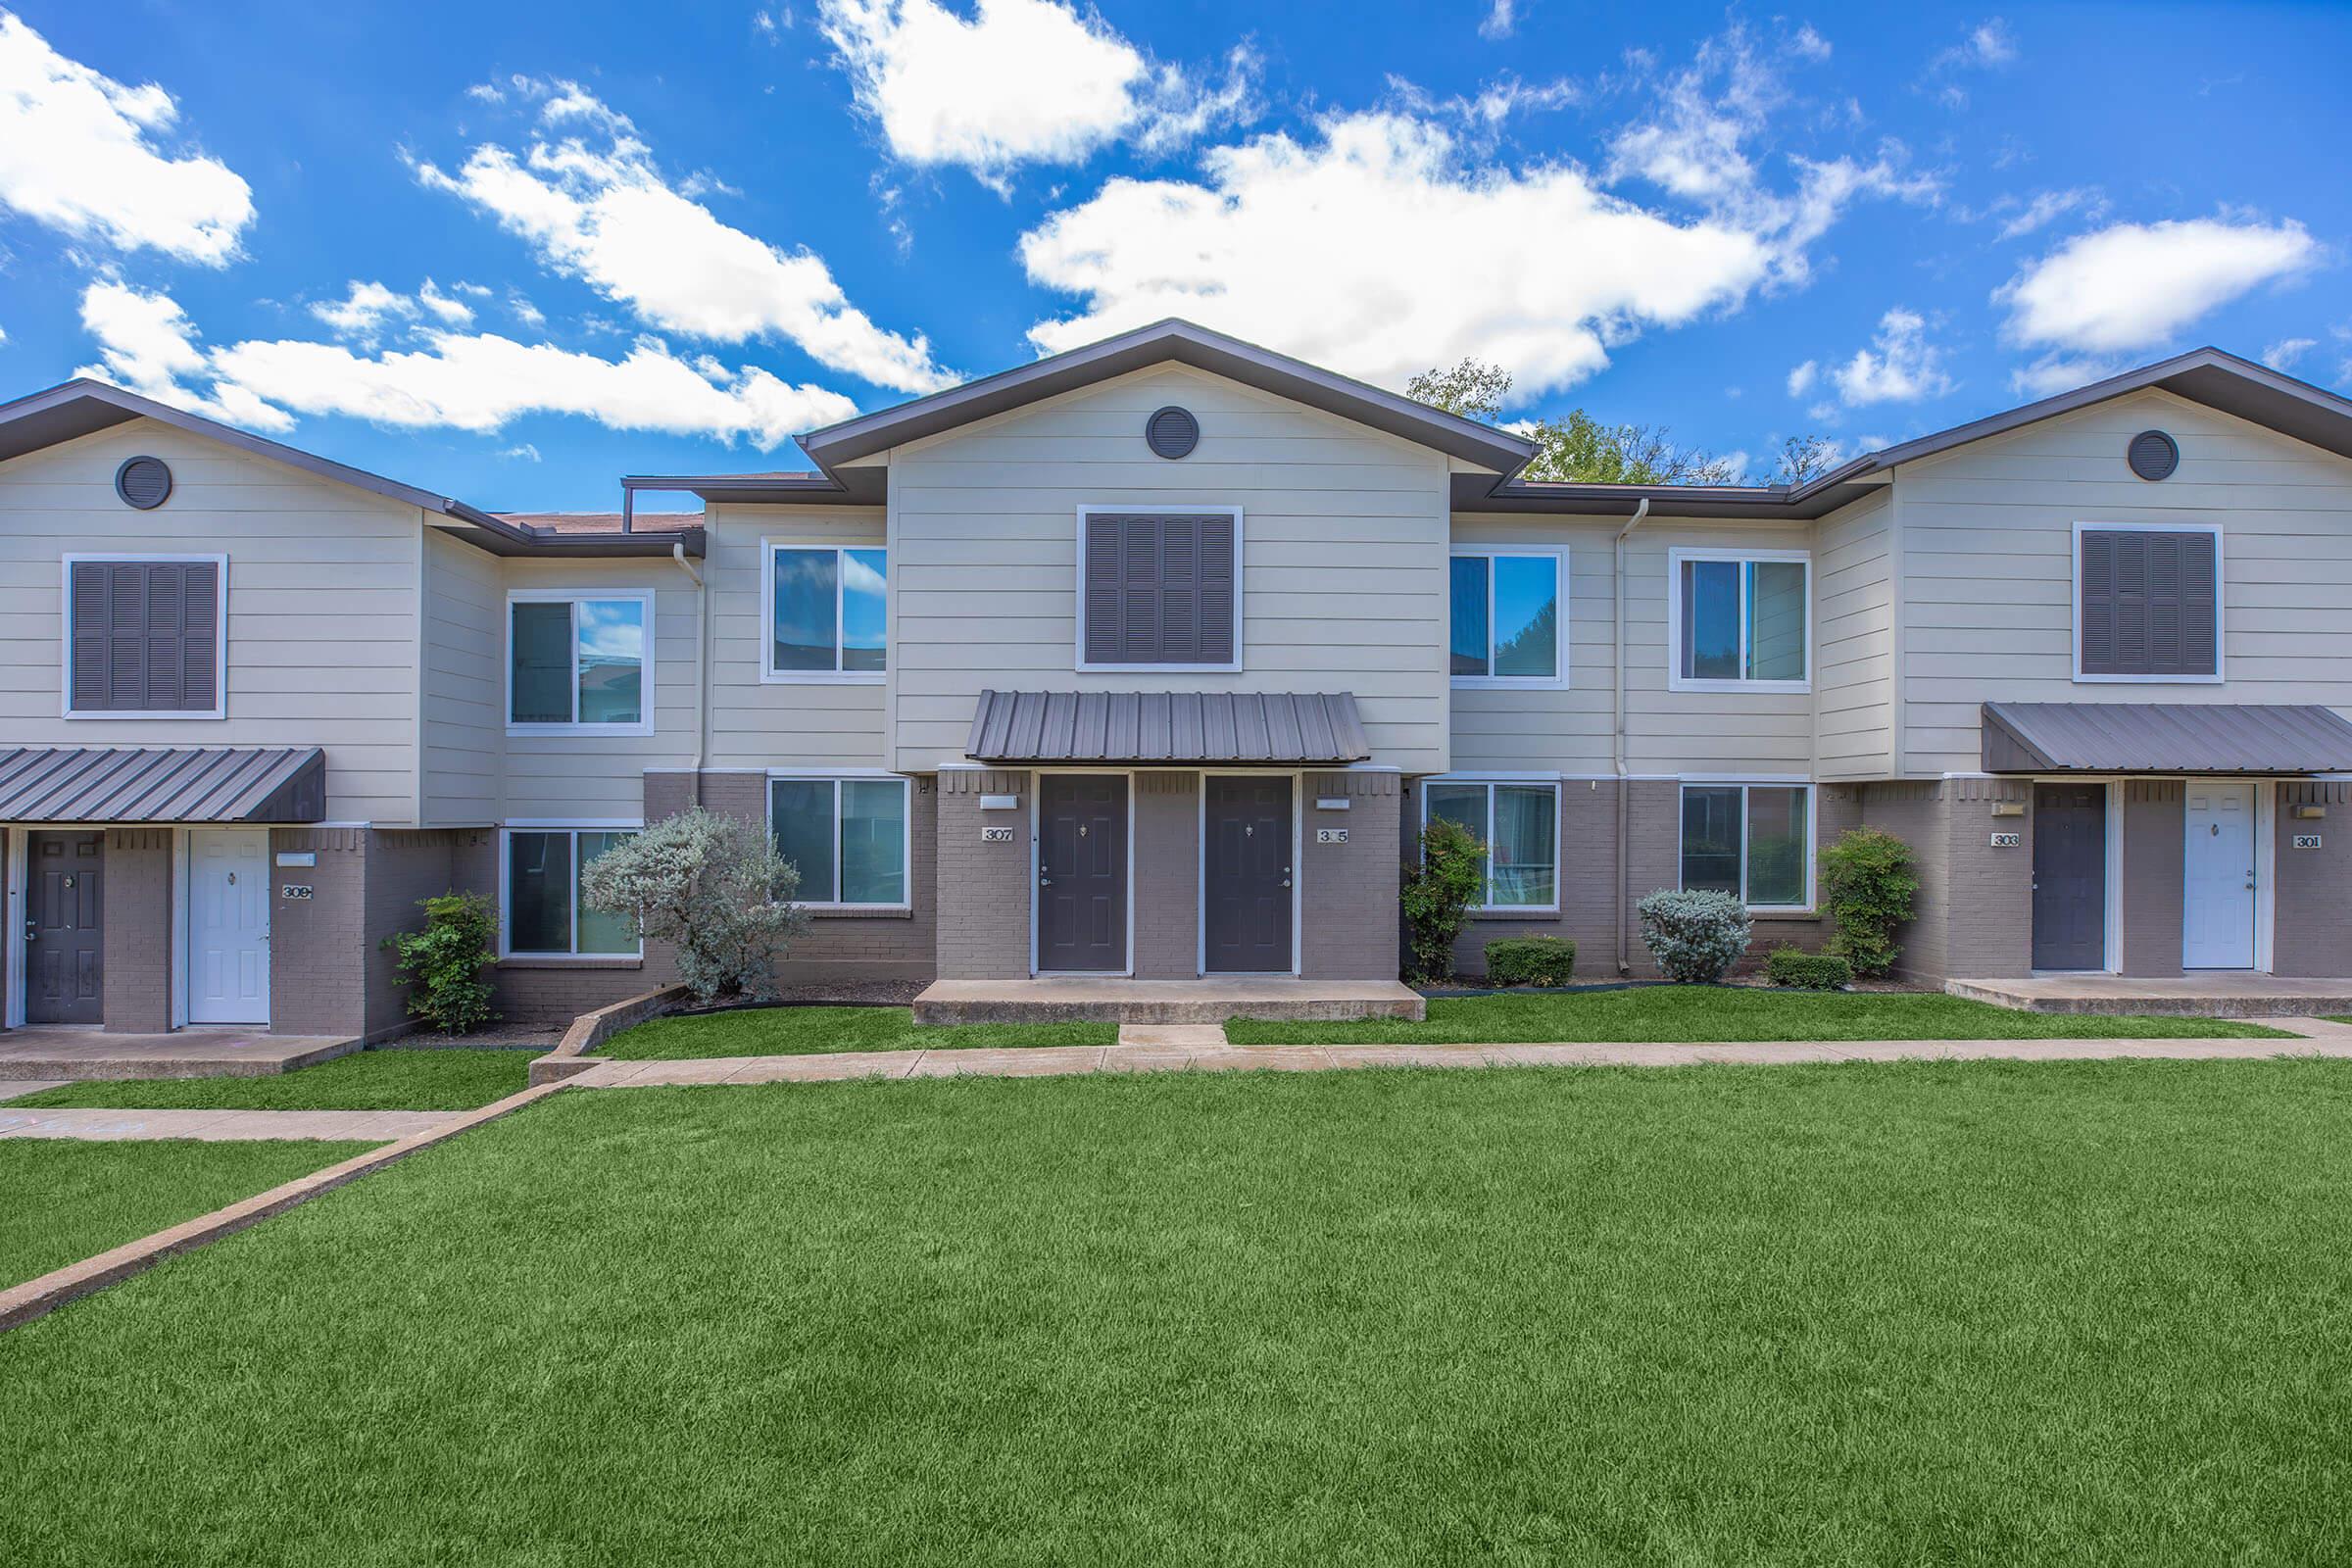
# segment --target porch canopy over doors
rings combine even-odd
[[[1371,753],[1351,693],[1014,692],[988,690],[980,695],[966,748],[971,760],[992,765],[1112,766],[1339,766],[1369,760]]]
[[[1986,773],[2199,774],[2297,775],[2352,771],[2352,724],[2327,707],[2314,705],[2109,703],[1985,703],[1982,711],[1982,764]]]
[[[324,758],[320,748],[140,748],[70,747],[0,749],[0,822],[23,824],[61,823],[314,823],[325,819]]]

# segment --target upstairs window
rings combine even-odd
[[[1479,907],[1490,910],[1548,910],[1558,908],[1557,889],[1559,802],[1557,784],[1430,781],[1423,786],[1423,822],[1442,817],[1465,827],[1488,847],[1486,885]]]
[[[882,548],[806,547],[769,543],[762,593],[768,636],[763,676],[770,680],[876,683],[885,679],[887,668],[887,557]]]
[[[642,594],[602,596],[531,591],[515,593],[510,600],[509,679],[509,729],[517,733],[650,733],[651,596]]]
[[[1749,785],[1686,785],[1682,791],[1681,884],[1684,889],[1732,893],[1750,907],[1802,909],[1811,907],[1811,789],[1806,786]]]
[[[66,623],[65,713],[72,717],[141,718],[220,718],[224,711],[221,687],[224,653],[226,557],[76,555],[66,557]]]
[[[1143,514],[1082,511],[1078,668],[1110,670],[1178,668],[1230,671],[1241,669],[1240,513]]]
[[[1565,628],[1562,600],[1563,557],[1556,553],[1464,552],[1456,552],[1450,561],[1451,586],[1449,669],[1455,685],[1560,684],[1565,670]]]
[[[1669,553],[1670,624],[1674,640],[1669,685],[1678,690],[1748,689],[1801,691],[1809,689],[1809,558],[1803,554],[1756,552],[1724,554],[1675,549]]]
[[[2220,587],[2221,546],[2219,531],[2204,527],[2162,524],[2131,525],[2078,524],[2077,679],[2081,681],[2211,682],[2222,678]]]

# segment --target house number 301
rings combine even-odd
[[[1012,842],[1015,830],[1010,827],[983,827],[981,835],[983,842],[993,843],[1002,842]]]

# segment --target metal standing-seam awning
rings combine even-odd
[[[2045,773],[2300,774],[2352,772],[2352,724],[2325,706],[2303,705],[2082,703],[1987,703],[1983,705],[1982,764],[1988,773]]]
[[[89,748],[20,748],[0,752],[0,823],[311,823],[324,818],[324,761],[321,748],[220,748],[179,749]]]
[[[973,760],[991,764],[1337,765],[1369,760],[1371,753],[1351,693],[1005,692],[982,691],[965,750]]]

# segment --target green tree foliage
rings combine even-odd
[[[1467,922],[1467,909],[1483,891],[1488,849],[1472,832],[1447,818],[1431,819],[1421,835],[1421,861],[1402,873],[1401,904],[1406,927],[1411,979],[1424,983],[1443,982],[1453,974],[1453,945]]]
[[[1915,896],[1920,886],[1910,847],[1902,840],[1878,828],[1852,828],[1821,854],[1824,899],[1835,932],[1825,950],[1846,959],[1858,975],[1877,977],[1889,973],[1900,952],[1893,932],[1913,916]]]
[[[699,1002],[735,999],[765,1000],[775,995],[774,963],[787,942],[805,928],[808,913],[790,902],[799,882],[796,869],[779,857],[763,824],[697,808],[657,822],[597,858],[581,874],[583,900],[600,911],[634,918],[643,937],[674,945],[679,975]]]
[[[410,988],[408,1012],[445,1034],[464,1033],[497,1018],[490,1004],[493,987],[487,972],[495,962],[496,910],[489,901],[477,894],[453,892],[419,901],[427,918],[423,930],[395,934],[383,944],[395,954],[398,978]]]

